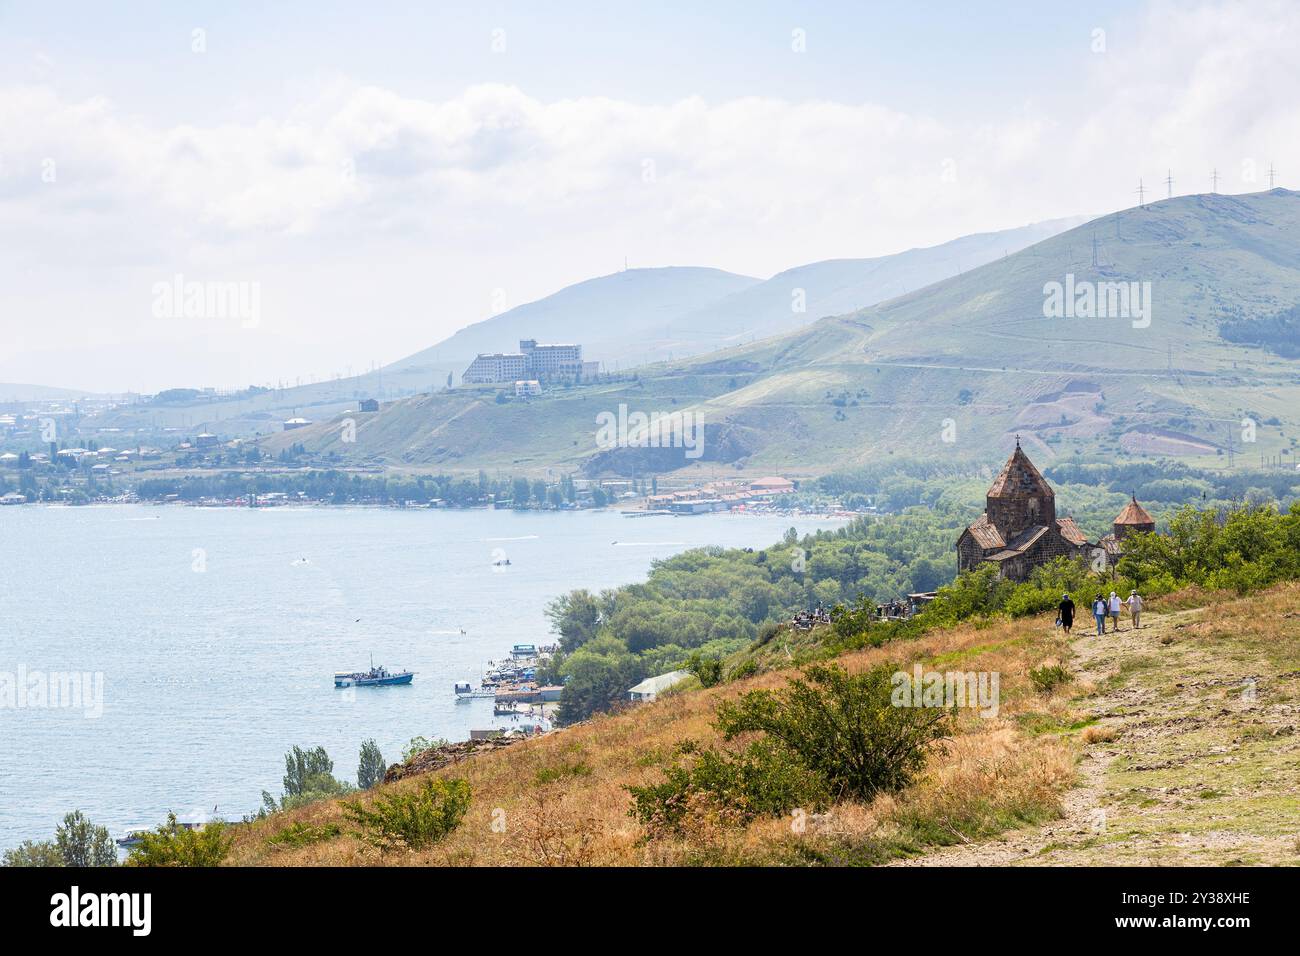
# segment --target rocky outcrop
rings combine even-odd
[[[521,735],[506,735],[484,740],[474,740],[450,743],[428,749],[415,754],[403,763],[395,764],[388,768],[384,778],[385,783],[431,772],[461,761],[476,754],[498,750],[528,738]]]

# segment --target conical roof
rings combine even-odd
[[[1154,520],[1136,501],[1135,495],[1117,517],[1114,522],[1115,525],[1124,525],[1128,526],[1139,525],[1154,525]]]
[[[1018,440],[1015,450],[987,492],[988,498],[1054,497],[1054,493],[1050,486],[1022,449]]]

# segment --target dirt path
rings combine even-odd
[[[1072,709],[1095,724],[1076,737],[1080,752],[1078,785],[1063,796],[1063,817],[1041,827],[1028,827],[989,841],[946,848],[889,865],[928,866],[1295,863],[1300,860],[1300,740],[1296,732],[1300,719],[1300,618],[1298,593],[1263,600],[1267,608],[1236,601],[1211,615],[1204,609],[1148,615],[1140,632],[1129,627],[1101,638],[1090,632],[1073,640],[1071,668],[1082,692]]]

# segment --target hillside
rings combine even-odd
[[[1150,602],[1143,630],[1063,641],[1048,616],[965,624],[903,643],[844,654],[838,661],[855,674],[879,664],[1001,674],[1000,707],[995,717],[964,710],[952,738],[931,751],[922,775],[902,792],[865,802],[842,801],[792,827],[791,819],[761,817],[739,828],[705,815],[683,833],[651,838],[631,815],[627,786],[655,784],[687,739],[705,747],[721,743],[712,719],[717,704],[754,689],[782,687],[794,671],[767,672],[706,690],[687,688],[626,712],[469,757],[433,772],[434,777],[464,777],[473,791],[465,822],[446,839],[427,850],[380,855],[352,837],[338,801],[320,802],[238,828],[230,863],[272,865],[878,864],[883,863],[1210,865],[1295,863],[1300,857],[1295,828],[1297,740],[1295,726],[1300,693],[1300,587],[1291,582],[1246,599],[1189,591]],[[1028,676],[1031,668],[1063,664],[1068,681],[1042,692]],[[428,776],[418,773],[374,790],[375,797],[410,792]]]
[[[583,343],[586,357],[602,362],[609,371],[708,352],[809,324],[819,317],[856,309],[990,261],[1075,225],[1079,219],[1060,219],[997,232],[967,236],[943,244],[870,259],[841,259],[801,266],[764,281],[709,268],[685,267],[631,269],[581,282],[469,326],[440,343],[376,370],[343,378],[274,389],[255,395],[188,405],[122,407],[98,420],[100,427],[133,428],[145,421],[157,426],[209,430],[225,435],[251,435],[276,430],[280,421],[288,417],[329,418],[346,411],[360,398],[405,396],[442,390],[450,374],[454,382],[477,353],[513,350],[522,338]],[[792,309],[792,292],[802,289],[805,311]]]
[[[1300,194],[1280,189],[1242,196],[1203,195],[1176,198],[1104,217],[969,271],[853,314],[823,319],[805,329],[720,352],[642,369],[637,380],[553,393],[535,401],[497,403],[493,389],[469,389],[387,405],[348,448],[337,442],[337,421],[292,434],[312,451],[336,451],[347,459],[469,468],[508,464],[530,468],[573,467],[624,473],[727,463],[746,470],[806,474],[853,468],[891,454],[965,460],[994,458],[1019,435],[1043,463],[1075,451],[1185,456],[1225,465],[1231,452],[1253,463],[1258,455],[1294,456],[1300,421],[1300,362],[1261,345],[1223,339],[1222,323],[1263,320],[1300,302]],[[595,415],[622,405],[645,411],[698,413],[708,425],[701,463],[630,448],[596,458]],[[1046,286],[1067,283],[1150,283],[1150,318],[1046,318]],[[290,439],[277,435],[266,446],[276,452]],[[1248,436],[1242,419],[1256,423]]]
[[[1034,223],[1023,227],[962,237],[942,244],[869,259],[837,259],[813,263],[787,270],[685,317],[686,337],[710,348],[789,332],[807,325],[812,319],[854,312],[989,263],[1088,221],[1084,216]],[[797,312],[791,307],[796,292],[802,295],[804,312]]]

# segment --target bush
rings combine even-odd
[[[201,830],[182,827],[177,821],[175,814],[170,813],[166,823],[156,830],[143,834],[139,843],[131,849],[127,862],[128,866],[210,867],[219,865],[229,853],[234,837],[227,834],[227,825],[220,821],[208,823]]]
[[[718,706],[718,727],[727,739],[752,731],[763,733],[825,782],[832,797],[871,800],[877,793],[897,791],[909,785],[925,764],[928,746],[950,735],[952,717],[946,709],[892,706],[893,665],[882,665],[862,674],[851,675],[838,665],[813,665],[781,691],[754,691]]]
[[[293,823],[266,839],[266,843],[271,846],[297,848],[325,841],[341,834],[341,828],[335,824],[327,824],[315,826],[300,821]]]
[[[708,688],[716,685],[721,682],[723,665],[721,659],[705,657],[696,651],[687,659],[685,668],[693,674],[699,681],[702,687]]]
[[[471,794],[469,783],[461,778],[449,779],[425,778],[416,790],[377,797],[367,806],[360,801],[344,801],[344,814],[361,829],[354,835],[384,852],[402,848],[423,849],[442,839],[459,825],[469,807]]]
[[[757,662],[751,658],[743,661],[733,667],[726,677],[727,681],[736,681],[757,674],[759,670]]]
[[[640,787],[628,786],[634,802],[629,814],[641,822],[651,837],[680,831],[687,815],[705,805],[727,823],[742,825],[761,815],[780,816],[796,808],[818,809],[830,802],[826,781],[789,755],[780,745],[768,740],[754,741],[738,755],[711,748],[696,751],[692,746],[686,749],[695,756],[689,765],[674,765],[665,770],[665,782]]]
[[[1037,691],[1044,694],[1048,694],[1057,687],[1068,683],[1071,679],[1067,670],[1059,664],[1053,664],[1030,670],[1029,675],[1031,682]]]

